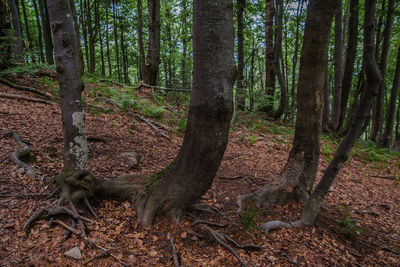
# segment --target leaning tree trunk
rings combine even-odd
[[[386,120],[385,129],[384,133],[381,139],[380,145],[384,147],[390,148],[392,144],[393,137],[393,133],[395,114],[396,103],[398,94],[398,90],[400,79],[400,44],[398,47],[397,58],[397,60],[394,78],[392,88],[390,99],[390,103],[387,112]]]
[[[339,124],[342,90],[343,68],[343,45],[342,22],[342,17],[343,12],[342,7],[342,0],[336,0],[335,13],[335,37],[334,60],[334,82],[333,99],[332,106],[331,119],[329,125],[330,131],[337,132]]]
[[[374,112],[373,117],[372,129],[370,139],[375,142],[378,142],[381,134],[383,121],[382,122],[383,113],[384,99],[386,91],[385,89],[386,87],[385,81],[387,70],[387,61],[390,45],[390,41],[392,34],[392,29],[395,9],[394,4],[395,0],[389,0],[388,4],[388,8],[386,21],[383,36],[383,42],[380,62],[379,64],[379,68],[382,75],[382,81],[379,87],[378,94],[376,99]]]
[[[148,12],[149,16],[148,19],[149,39],[148,52],[145,65],[144,72],[144,79],[145,83],[152,85],[157,85],[157,78],[160,61],[160,0],[148,0]]]
[[[11,59],[11,52],[12,42],[11,44],[12,37],[10,36],[11,26],[7,10],[5,1],[4,0],[0,0],[0,71],[5,69],[9,66]]]
[[[188,124],[182,147],[176,159],[150,184],[148,189],[137,196],[135,202],[139,219],[146,225],[150,224],[156,214],[167,213],[176,215],[184,209],[189,207],[196,201],[210,188],[226,147],[232,110],[232,87],[234,82],[235,72],[232,19],[232,0],[215,1],[209,0],[195,0],[193,10],[193,51],[194,69],[193,86],[189,111]]]
[[[307,224],[312,224],[314,221],[318,213],[323,200],[326,195],[329,191],[329,189],[344,163],[347,159],[350,152],[355,142],[361,134],[363,130],[363,127],[373,102],[374,95],[378,89],[382,79],[375,61],[375,47],[374,43],[375,29],[375,21],[374,17],[375,11],[375,4],[376,0],[365,0],[364,35],[364,48],[363,59],[365,67],[366,83],[366,87],[360,102],[355,119],[347,134],[341,143],[331,162],[327,168],[320,182],[311,196],[302,214],[302,223]]]
[[[245,110],[245,91],[243,71],[244,69],[244,47],[243,22],[243,18],[246,2],[246,0],[237,0],[237,24],[238,22],[237,32],[238,46],[237,50],[238,58],[237,81],[236,85],[237,89],[236,94],[236,106],[238,110]]]
[[[359,0],[350,0],[350,15],[348,27],[348,41],[346,51],[346,56],[345,63],[344,74],[342,82],[342,88],[340,114],[338,129],[338,133],[340,131],[343,125],[345,117],[347,110],[348,102],[351,90],[351,86],[353,75],[354,68],[354,64],[357,52],[358,34],[359,12]]]
[[[18,61],[22,62],[23,60],[22,55],[23,57],[23,52],[24,44],[22,36],[21,23],[18,9],[17,0],[8,0],[8,4],[11,12],[13,29],[14,31],[14,42],[13,53],[15,54],[17,61]]]
[[[84,113],[82,109],[82,103],[81,94],[84,88],[80,73],[79,52],[77,38],[72,16],[67,14],[71,14],[71,8],[69,0],[53,0],[47,2],[48,11],[53,30],[56,64],[57,76],[60,86],[60,100],[64,145],[64,165],[63,172],[68,172],[76,170],[88,170],[87,147],[85,128]]]
[[[255,202],[256,206],[268,205],[283,204],[293,201],[305,202],[308,198],[316,177],[319,159],[320,138],[321,132],[322,98],[322,91],[324,86],[325,70],[327,62],[327,56],[329,35],[334,12],[335,0],[325,1],[315,1],[311,0],[308,11],[304,35],[304,40],[300,63],[300,68],[297,97],[298,108],[297,113],[296,128],[293,142],[293,146],[286,164],[278,179],[273,183],[262,188],[256,192],[238,197],[238,203],[241,208],[244,202]],[[314,37],[319,35],[319,39]]]

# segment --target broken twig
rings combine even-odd
[[[161,136],[162,136],[170,140],[172,139],[170,137],[160,130],[152,123],[151,122],[140,115],[136,113],[135,115],[135,119],[136,118],[148,124],[155,132]]]

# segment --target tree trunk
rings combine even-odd
[[[53,0],[47,2],[47,5],[52,25],[58,25],[53,28],[57,75],[60,86],[60,102],[64,141],[64,165],[63,172],[78,170],[88,170],[87,147],[85,128],[84,113],[82,109],[82,103],[81,94],[84,88],[79,69],[79,55],[77,43],[77,38],[72,16],[66,15],[71,13],[71,8],[69,0]]]
[[[14,41],[13,52],[18,62],[22,62],[23,60],[23,54],[24,44],[22,34],[21,22],[20,19],[18,5],[18,0],[8,0],[8,4],[11,12],[13,29],[14,31]]]
[[[115,45],[116,63],[117,67],[118,81],[121,82],[121,78],[120,65],[119,56],[118,37],[116,16],[117,10],[116,12],[117,4],[117,0],[113,0],[113,23],[114,39]]]
[[[83,36],[85,50],[85,54],[87,70],[89,72],[90,65],[89,60],[88,38],[87,35],[86,18],[86,11],[84,10],[88,9],[86,7],[86,0],[80,0],[80,18]]]
[[[37,43],[38,41],[38,46],[40,62],[43,63],[45,62],[43,51],[42,34],[42,28],[40,20],[38,8],[36,0],[32,0],[34,8],[35,15],[37,27],[38,37]]]
[[[355,142],[361,134],[363,129],[364,123],[372,105],[374,94],[378,88],[381,81],[381,77],[375,61],[375,48],[374,44],[375,28],[375,20],[374,16],[375,10],[375,4],[376,0],[365,0],[364,37],[364,48],[363,59],[365,67],[366,81],[366,88],[363,94],[358,108],[356,117],[353,123],[345,137],[341,143],[331,162],[327,168],[320,182],[311,196],[302,214],[302,222],[306,224],[312,224],[314,221],[318,213],[323,200],[337,175],[347,158]]]
[[[309,4],[304,35],[304,40],[300,62],[300,68],[297,97],[298,104],[296,126],[292,149],[285,167],[276,181],[251,194],[239,196],[238,201],[241,207],[242,201],[254,201],[258,207],[264,205],[284,204],[293,201],[305,202],[308,198],[316,177],[319,159],[320,139],[321,132],[322,98],[322,91],[324,86],[328,47],[329,35],[334,12],[335,0],[325,1],[311,0]]]
[[[149,17],[148,21],[149,37],[148,53],[147,56],[144,71],[144,80],[146,84],[153,85],[157,85],[157,78],[160,61],[160,0],[148,0],[148,11]]]
[[[385,11],[386,0],[382,0],[380,7],[380,11],[376,32],[376,46],[375,55],[377,63],[379,61],[380,49],[381,42],[382,38],[381,29],[382,31],[383,22]]]
[[[275,54],[273,42],[274,30],[274,25],[273,21],[274,15],[274,0],[266,0],[266,16],[265,31],[266,53],[266,63],[265,76],[266,74],[265,82],[266,98],[267,96],[266,102],[262,110],[267,113],[270,113],[273,109],[274,105],[275,73]]]
[[[26,36],[28,40],[28,49],[31,50],[32,48],[32,39],[29,27],[28,17],[27,16],[25,4],[25,0],[21,0],[21,4],[24,18],[25,30]],[[34,55],[31,55],[32,62],[35,63],[36,61],[36,57],[35,59]]]
[[[283,20],[283,0],[277,0],[277,4],[276,11],[277,9],[276,23],[276,27],[275,54],[275,69],[279,84],[280,88],[280,101],[278,109],[271,116],[276,120],[280,118],[284,112],[286,107],[287,100],[287,88],[285,84],[284,74],[284,67],[280,68],[280,61],[282,58],[282,42]]]
[[[39,7],[42,20],[43,34],[45,46],[46,56],[46,60],[49,65],[53,65],[54,63],[53,52],[54,48],[53,47],[53,43],[51,31],[50,24],[49,16],[47,8],[47,0],[38,0],[39,4]]]
[[[123,69],[124,83],[129,84],[128,68],[127,55],[125,42],[124,37],[124,33],[122,25],[121,24],[120,28],[121,48],[123,65]]]
[[[346,52],[345,66],[344,70],[344,74],[342,82],[342,89],[341,102],[339,123],[338,128],[338,132],[340,131],[343,125],[345,117],[347,110],[348,101],[350,94],[353,75],[354,69],[354,64],[357,52],[358,33],[359,13],[359,0],[350,0],[350,15],[348,27],[348,40]]]
[[[103,39],[104,34],[103,36],[102,34],[102,28],[100,24],[99,19],[96,20],[98,21],[96,25],[97,27],[97,31],[99,36],[100,44],[100,49],[101,67],[101,76],[105,77],[103,76],[107,75],[105,73],[105,65],[104,54]],[[97,12],[98,16],[100,15]]]
[[[328,64],[327,64],[325,72],[325,79],[323,91],[323,105],[322,124],[322,128],[327,130],[328,126],[330,110],[330,102],[329,95],[330,97],[329,82],[329,71]]]
[[[382,121],[383,113],[384,98],[386,91],[386,86],[385,82],[387,70],[387,59],[390,46],[390,41],[392,34],[392,30],[394,15],[395,10],[394,5],[395,0],[389,0],[388,4],[388,8],[386,21],[383,36],[383,43],[381,53],[381,57],[379,67],[382,77],[382,81],[379,87],[378,94],[376,99],[374,112],[373,117],[372,130],[370,138],[373,142],[378,142],[381,134],[383,119]]]
[[[390,148],[392,144],[393,137],[393,133],[395,114],[396,103],[398,94],[398,90],[400,79],[400,44],[398,47],[397,58],[397,60],[394,78],[392,88],[390,99],[390,103],[387,112],[386,120],[385,129],[384,133],[381,139],[380,145],[384,147]]]
[[[250,65],[250,74],[249,81],[250,79],[249,88],[249,109],[251,113],[254,109],[254,69],[254,59],[256,50],[255,43],[255,39],[253,34],[252,37],[252,49]]]
[[[11,53],[12,41],[11,43],[12,37],[10,36],[11,26],[6,5],[6,4],[4,0],[0,0],[0,71],[5,69],[9,66],[11,59]]]
[[[245,110],[245,91],[243,71],[244,71],[244,49],[243,20],[244,12],[246,4],[246,0],[237,0],[237,24],[238,22],[237,33],[238,46],[237,50],[238,58],[237,79],[236,88],[237,86],[236,95],[236,108],[239,110]]]
[[[342,0],[336,0],[335,11],[335,38],[334,61],[334,80],[333,101],[332,106],[331,119],[329,125],[330,131],[337,132],[339,124],[340,117],[340,113],[342,90],[342,81],[344,72],[343,65],[343,38],[342,27],[343,13]]]
[[[109,38],[109,19],[108,17],[109,3],[110,5],[109,1],[106,1],[106,45],[107,49],[106,51],[108,66],[108,75],[111,76],[112,74],[112,68],[110,55]]]
[[[297,8],[296,19],[296,26],[295,43],[294,52],[292,62],[292,74],[291,95],[291,111],[294,113],[296,110],[295,91],[296,93],[296,82],[297,78],[296,73],[298,59],[299,43],[299,36],[301,17],[303,9],[303,1],[300,1],[300,2]]]
[[[92,7],[90,3],[90,0],[86,0],[86,11],[87,25],[88,31],[89,59],[89,73],[95,73],[96,67],[95,49],[96,33],[96,26],[93,27],[92,20],[92,12],[91,14]],[[93,0],[93,2],[95,13],[97,8],[96,9],[97,4],[96,0]]]
[[[140,55],[139,76],[141,81],[144,80],[144,75],[145,59],[145,55],[143,41],[143,31],[142,12],[142,2],[141,0],[137,0],[137,9],[138,15],[137,13],[138,25],[138,33],[139,51]]]

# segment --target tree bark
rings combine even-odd
[[[265,76],[266,74],[265,82],[266,98],[267,96],[266,102],[262,108],[263,112],[269,113],[273,110],[275,85],[275,54],[273,42],[274,30],[274,25],[273,21],[274,15],[274,0],[266,0],[266,14],[265,33],[266,51]]]
[[[348,40],[346,52],[346,57],[345,61],[344,74],[342,82],[342,89],[341,102],[339,123],[338,128],[338,132],[340,131],[343,125],[345,117],[347,110],[348,102],[351,90],[351,87],[354,69],[354,64],[357,52],[358,34],[359,12],[359,0],[350,0],[350,15],[348,27]]]
[[[329,71],[328,64],[327,64],[325,72],[325,79],[323,91],[323,105],[322,124],[322,128],[327,130],[328,126],[330,110],[330,102],[329,95],[330,97],[329,91],[330,93],[329,86]]]
[[[49,65],[53,65],[54,63],[54,59],[53,54],[54,50],[52,37],[51,32],[49,16],[47,8],[47,0],[38,0],[39,4],[39,7],[42,20],[43,34],[45,46],[46,56],[46,60]]]
[[[237,31],[238,46],[237,50],[238,58],[237,81],[236,85],[237,89],[236,94],[236,108],[239,110],[245,110],[245,94],[244,77],[243,73],[244,69],[244,49],[243,20],[244,12],[246,4],[246,0],[237,0],[237,24],[238,22]]]
[[[11,30],[11,26],[8,14],[6,5],[5,0],[0,0],[0,70],[4,70],[5,69],[9,66],[11,59],[11,51],[12,43],[11,41],[12,37],[10,36]]]
[[[334,12],[335,0],[325,1],[311,0],[309,4],[304,35],[304,40],[300,62],[300,68],[297,97],[298,104],[296,126],[292,149],[287,162],[278,179],[270,185],[268,185],[253,193],[247,195],[239,196],[238,200],[240,207],[243,201],[254,201],[257,206],[265,206],[279,204],[284,204],[293,201],[305,202],[308,198],[316,177],[319,159],[320,139],[321,132],[322,98],[322,92],[324,85],[325,71],[327,63],[328,41]]]
[[[75,4],[75,1],[73,0],[68,0],[70,1],[70,5],[73,18],[74,24],[75,33],[77,37],[77,43],[79,59],[80,67],[80,72],[82,76],[84,73],[84,60],[83,55],[80,38],[80,34],[78,20]]]
[[[382,81],[379,87],[378,94],[376,99],[374,112],[373,115],[372,129],[370,139],[375,142],[378,142],[382,133],[383,113],[384,98],[386,91],[386,86],[385,82],[387,70],[387,59],[390,46],[390,41],[392,34],[392,30],[394,15],[395,10],[394,5],[395,0],[389,0],[388,4],[388,8],[386,21],[383,36],[383,43],[381,53],[381,57],[379,65],[379,69],[381,73],[382,77]]]
[[[42,28],[40,20],[38,8],[36,0],[32,0],[34,8],[35,15],[37,28],[38,37],[38,41],[37,39],[39,54],[40,62],[43,63],[45,62],[43,51],[42,32]]]
[[[23,53],[24,45],[22,33],[21,22],[19,14],[18,4],[17,0],[8,0],[8,5],[10,9],[11,12],[12,22],[14,33],[14,41],[13,52],[17,61],[22,63],[23,59]]]
[[[138,37],[139,47],[140,59],[139,72],[139,76],[141,81],[144,80],[144,75],[145,59],[145,55],[143,41],[143,31],[142,12],[142,2],[141,0],[137,0],[137,9],[138,15],[137,13],[138,25]]]
[[[392,144],[393,138],[393,133],[395,114],[396,103],[398,94],[398,90],[400,79],[400,44],[398,47],[397,58],[397,60],[394,78],[391,92],[390,101],[389,107],[388,107],[386,119],[385,130],[380,142],[380,145],[384,147],[390,148]]]
[[[104,54],[103,39],[104,35],[102,35],[102,27],[100,23],[100,19],[98,17],[97,22],[97,24],[96,24],[100,42],[100,49],[101,67],[101,74],[104,78],[105,74],[106,76],[105,71],[105,65]],[[99,11],[97,11],[97,16],[100,16]]]
[[[344,163],[347,159],[350,152],[355,142],[361,134],[363,130],[364,123],[372,105],[374,94],[378,88],[382,78],[377,67],[375,60],[375,47],[374,43],[375,29],[375,20],[374,16],[375,12],[375,4],[376,0],[365,0],[364,35],[364,47],[363,60],[365,65],[366,83],[366,87],[364,91],[358,108],[356,117],[353,123],[345,137],[341,143],[331,162],[324,173],[323,177],[313,193],[303,211],[301,221],[305,224],[312,224],[314,221],[318,213],[323,200],[326,195],[329,191],[329,189]]]
[[[148,0],[148,11],[149,17],[148,21],[149,37],[148,52],[145,65],[144,72],[144,79],[145,83],[152,85],[157,85],[157,78],[160,61],[160,0]]]
[[[64,141],[64,165],[63,172],[67,172],[73,170],[88,170],[87,149],[84,115],[82,108],[81,92],[83,91],[84,85],[81,79],[79,67],[79,55],[77,43],[77,38],[72,16],[67,14],[71,14],[71,8],[69,0],[54,0],[46,2],[48,9],[53,31],[56,61],[56,65],[57,75],[60,86],[60,102]]]
[[[331,119],[329,125],[330,131],[337,132],[339,124],[340,117],[340,113],[342,90],[342,81],[344,72],[343,65],[343,38],[342,27],[343,13],[342,0],[336,0],[335,9],[335,37],[334,60],[334,80],[333,101],[332,106]]]
[[[124,33],[122,25],[120,27],[121,49],[122,55],[123,69],[124,83],[128,84],[130,83],[129,79],[128,70],[127,53],[126,48],[124,37]]]
[[[181,3],[182,7],[181,20],[183,26],[182,29],[182,43],[183,47],[181,69],[182,67],[182,88],[189,88],[187,73],[187,67],[186,62],[188,58],[187,53],[187,42],[188,44],[187,35],[187,29],[188,25],[187,24],[188,10],[187,6],[188,2],[187,0],[182,0]]]
[[[97,5],[97,1],[93,0],[93,5],[90,4],[90,0],[86,0],[86,11],[87,25],[88,31],[89,59],[89,73],[95,73],[96,69],[95,45],[95,44],[97,36],[96,17],[95,20],[95,26],[93,26],[92,19],[92,13],[91,11],[93,6],[96,13]]]

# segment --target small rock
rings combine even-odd
[[[334,187],[331,186],[329,189],[329,192],[333,192],[335,190]]]
[[[150,251],[149,254],[151,257],[155,257],[157,255],[157,251],[153,249],[153,250]]]
[[[136,168],[138,167],[139,159],[139,154],[137,152],[133,151],[128,151],[120,153],[120,156],[127,159],[129,164],[128,167],[132,169],[132,168]]]
[[[20,168],[15,171],[19,174],[24,174],[25,173],[25,169],[24,168]]]
[[[64,255],[72,258],[78,260],[82,258],[82,255],[79,248],[77,247],[73,247],[73,248],[66,252],[65,253]]]
[[[190,238],[194,241],[197,241],[198,239],[198,237],[197,236],[193,236]]]

